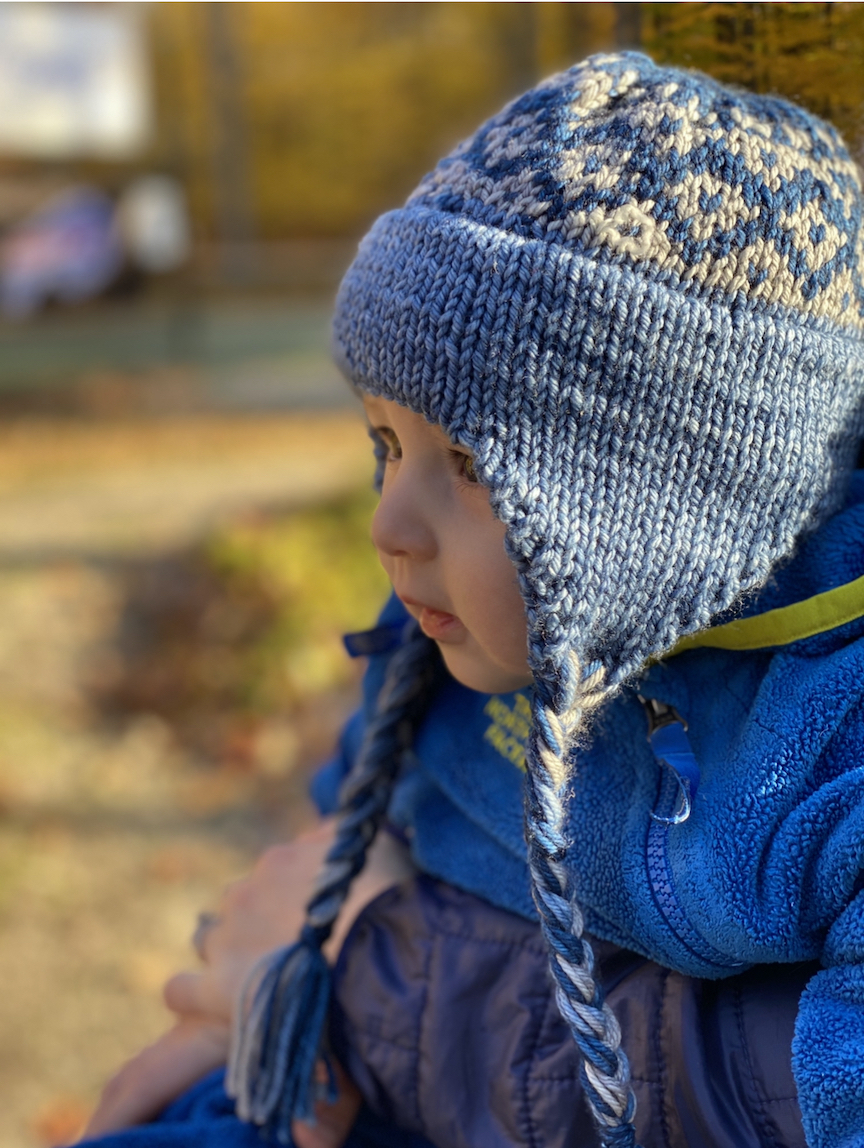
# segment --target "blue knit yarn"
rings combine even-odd
[[[233,1040],[225,1089],[236,1099],[238,1116],[259,1125],[282,1144],[291,1144],[291,1124],[294,1119],[312,1120],[319,1093],[313,1081],[316,1062],[320,1059],[324,1024],[330,995],[330,969],[320,950],[330,933],[356,874],[363,868],[368,849],[387,810],[394,779],[442,670],[435,645],[414,626],[391,662],[380,697],[378,714],[370,725],[356,766],[342,786],[337,832],[307,908],[307,921],[297,942],[270,955],[252,974],[243,991]]]
[[[730,90],[699,74],[656,66],[643,55],[626,53],[591,58],[516,100],[438,165],[401,209],[381,217],[367,237],[340,290],[333,332],[337,354],[354,385],[419,412],[473,454],[476,472],[507,531],[507,549],[517,568],[528,620],[529,659],[536,683],[525,824],[533,883],[561,1008],[584,1057],[586,1091],[606,1145],[633,1144],[633,1105],[617,1025],[600,1000],[574,890],[565,882],[563,818],[574,747],[592,712],[642,666],[763,582],[803,535],[840,507],[864,425],[864,242],[861,177],[834,128],[784,101]]]
[[[582,915],[565,864],[568,843],[564,832],[566,795],[569,778],[560,766],[566,758],[567,744],[582,717],[574,705],[563,720],[552,708],[535,698],[531,751],[534,768],[526,775],[526,837],[534,900],[550,955],[558,1006],[582,1055],[581,1076],[584,1091],[600,1128],[602,1143],[609,1148],[635,1148],[635,1097],[629,1084],[629,1065],[621,1044],[620,1028],[612,1011],[604,1004],[602,991],[594,978],[594,960],[591,946],[583,937]],[[602,678],[602,671],[592,666],[585,675],[587,688],[582,698],[592,698],[591,690]]]

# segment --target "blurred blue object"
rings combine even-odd
[[[124,260],[123,246],[115,220],[115,209],[111,200],[96,189],[82,187],[67,191],[21,223],[6,236],[0,249],[0,309],[7,317],[20,318],[32,314],[50,300],[77,302],[93,297],[109,286],[122,269]]]

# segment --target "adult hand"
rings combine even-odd
[[[164,995],[167,1006],[180,1016],[203,1016],[215,1021],[231,1022],[244,981],[257,961],[272,950],[295,941],[305,920],[305,907],[335,833],[335,819],[330,819],[289,843],[266,850],[249,876],[231,885],[224,891],[212,922],[200,938],[199,951],[205,965],[200,971],[179,973],[165,984]],[[324,952],[329,959],[334,960],[353,921],[366,904],[388,888],[410,876],[413,870],[407,851],[389,834],[381,833],[371,847],[363,872],[355,879]]]
[[[90,1139],[153,1119],[168,1103],[209,1072],[226,1062],[229,1044],[228,1024],[187,1017],[178,1021],[175,1026],[125,1064],[108,1082],[81,1138]]]
[[[207,1073],[223,1064],[227,1057],[229,1042],[229,1027],[186,1018],[124,1065],[107,1084],[97,1106],[81,1136],[82,1141],[103,1136],[153,1119],[174,1099]],[[296,1148],[340,1148],[352,1127],[361,1103],[359,1092],[337,1062],[331,1060],[337,1087],[337,1098],[334,1103],[318,1102],[315,1108],[316,1124],[294,1121],[291,1135]]]
[[[87,1139],[152,1119],[187,1088],[227,1060],[231,1021],[240,991],[249,972],[264,955],[295,940],[305,919],[305,907],[335,832],[335,819],[329,819],[290,843],[266,850],[249,876],[227,887],[217,908],[196,944],[205,966],[200,971],[179,973],[168,981],[164,990],[166,1004],[178,1017],[176,1026],[122,1067],[106,1087],[84,1134]],[[413,870],[406,850],[388,834],[381,834],[371,848],[364,871],[355,880],[324,954],[334,960],[351,925],[363,907],[385,889],[408,877]],[[316,1105],[316,1125],[295,1122],[292,1134],[297,1148],[338,1148],[346,1138],[360,1105],[359,1093],[338,1065],[334,1065],[339,1090],[336,1103]]]

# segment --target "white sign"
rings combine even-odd
[[[86,156],[104,159],[130,158],[146,144],[150,133],[150,97],[146,56],[137,7],[97,6],[88,4],[0,3],[0,153],[53,159]]]

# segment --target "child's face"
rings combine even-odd
[[[396,592],[426,634],[437,643],[451,675],[467,687],[486,693],[508,692],[529,684],[525,611],[514,568],[504,549],[505,527],[491,512],[487,490],[476,482],[469,452],[453,444],[439,427],[392,401],[366,396],[363,402],[371,425],[389,447],[382,494],[372,525],[372,540]]]

